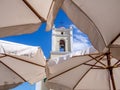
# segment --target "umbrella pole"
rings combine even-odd
[[[113,67],[111,65],[110,56],[110,52],[108,52],[107,54],[106,52],[108,66],[109,73],[111,78],[113,89],[114,90],[116,90],[116,88],[114,80],[113,71]]]

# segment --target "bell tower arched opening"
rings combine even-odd
[[[65,40],[60,40],[59,45],[59,51],[61,52],[65,52]]]

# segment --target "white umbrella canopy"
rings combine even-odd
[[[62,8],[68,16],[80,30],[87,34],[90,39],[91,42],[96,49],[101,52],[107,52],[107,51],[109,48],[112,54],[113,52],[114,57],[117,57],[115,58],[120,59],[120,55],[117,53],[120,53],[120,27],[119,22],[120,24],[120,17],[119,19],[120,13],[120,1],[118,0],[98,0],[100,1],[94,0],[65,0],[62,6]],[[115,46],[114,42],[116,39],[118,43]],[[114,52],[111,51],[116,51]],[[112,50],[111,48],[112,46]]]
[[[46,76],[45,69],[46,61],[41,49],[37,47],[29,46],[15,43],[4,41],[1,40],[0,43],[0,73],[1,71],[0,76],[0,90],[4,90],[7,89],[7,90],[14,87],[19,84],[23,82],[28,82],[32,84],[41,80],[45,78]]]
[[[7,0],[0,0],[0,13],[1,11],[0,18],[0,37],[2,37],[16,35],[22,34],[31,33],[37,30],[42,22],[47,22],[47,29],[51,29],[53,22],[54,19],[61,4],[59,3],[62,3],[58,0],[11,0],[13,1]]]
[[[34,12],[31,11],[29,7],[27,7],[27,5],[21,0],[11,0],[13,1],[7,0],[1,0],[0,3],[0,13],[1,11],[0,18],[0,37],[8,36],[13,35],[17,35],[26,33],[30,33],[37,30],[40,25],[41,21],[34,13]]]
[[[47,87],[56,90],[119,90],[120,88],[119,84],[120,82],[119,69],[120,71],[120,61],[116,59],[109,55],[109,53],[93,53],[95,54],[78,55],[74,55],[70,57],[68,57],[67,55],[66,60],[62,60],[63,62],[61,63],[61,59],[65,59],[65,57],[63,58],[48,61],[48,66],[46,70],[47,72],[47,79],[46,83]]]

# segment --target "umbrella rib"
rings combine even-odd
[[[113,90],[116,90],[115,82],[113,74],[113,70],[111,69],[109,69],[109,71],[112,83],[113,87]]]
[[[52,8],[52,6],[55,0],[53,0],[48,13],[47,18],[48,18],[50,11]]]
[[[50,80],[63,74],[68,72],[69,71],[73,70],[75,68],[79,67],[79,66],[91,61],[93,60],[91,59],[85,62],[75,66],[71,68],[60,73],[50,78],[47,79]],[[102,56],[102,55],[98,56],[95,58]]]
[[[98,61],[97,59],[90,55],[88,55],[96,61]],[[100,65],[101,64],[106,67],[107,66],[103,63],[99,61]]]
[[[97,65],[87,64],[86,63],[83,65],[87,65],[97,67],[102,69],[106,69],[102,67]]]
[[[116,67],[120,67],[120,64],[116,65],[118,66],[114,66]]]
[[[43,22],[47,21],[42,17],[41,17],[37,11],[31,6],[27,0],[23,0],[23,1],[34,13],[42,22]]]
[[[10,55],[6,54],[3,55],[5,55],[16,59],[17,60],[26,62],[31,64],[45,68],[45,66],[37,64],[33,62],[27,61],[23,59]]]
[[[118,64],[120,61],[119,59],[113,66],[115,67],[120,65],[120,64]]]
[[[111,90],[111,86],[110,79],[109,70],[108,73],[108,77],[109,89]]]
[[[120,32],[111,42],[108,46],[109,47],[113,44],[116,39],[120,36]]]
[[[120,67],[120,64],[118,64],[112,67],[115,67],[113,68]]]
[[[90,67],[92,68],[89,68],[86,72],[78,81],[73,88],[73,90],[75,89],[80,82],[86,75],[98,62],[105,56],[103,55],[104,56],[100,55],[101,56],[103,56],[93,64],[94,65]]]
[[[5,54],[4,56],[0,56],[0,58],[2,58],[6,57]]]
[[[10,70],[14,72],[13,73],[17,74],[23,81],[24,79],[24,82],[27,82],[24,78],[11,68],[3,62],[1,60],[0,63],[1,63],[5,66]]]
[[[110,77],[112,82],[113,90],[116,90],[115,81],[114,80],[113,71],[113,67],[111,67],[111,63],[110,52],[110,48],[108,53],[106,53],[107,59],[108,68]]]

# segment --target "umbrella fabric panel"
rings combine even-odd
[[[17,60],[14,58],[9,57],[5,57],[0,59],[2,63],[3,63],[13,70],[19,75],[26,81],[31,82],[29,83],[34,83],[44,78],[45,77],[45,73],[43,72],[45,72],[45,68],[43,67],[38,66],[31,63],[25,62],[18,60]]]
[[[37,24],[32,24],[18,25],[12,26],[2,27],[0,28],[1,34],[0,32],[0,37],[3,37],[17,35],[26,34],[35,32],[37,29],[38,31],[38,29],[40,25],[40,23],[35,23]]]
[[[49,18],[47,20],[47,24],[46,28],[47,32],[49,29],[50,31],[53,25],[54,21],[59,9],[63,3],[65,1],[63,0],[53,0],[50,11],[47,18]]]
[[[0,40],[0,53],[5,54],[14,58],[20,58],[24,60],[25,61],[33,62],[34,63],[44,66],[46,65],[46,61],[44,55],[42,51],[39,47],[30,46],[16,43],[6,41]]]
[[[120,27],[118,23],[120,23],[120,19],[118,18],[120,14],[119,7],[120,9],[119,2],[120,4],[119,0],[115,0],[115,1],[112,0],[108,1],[110,0],[103,1],[105,0],[101,0],[98,2],[95,0],[90,1],[88,0],[73,0],[68,2],[66,1],[68,0],[64,1],[62,8],[67,14],[70,18],[76,25],[78,27],[84,32],[87,34],[95,48],[100,51],[102,51],[104,50],[106,46],[108,46],[120,32],[120,30],[119,32]],[[108,3],[109,1],[109,5]],[[72,13],[71,11],[72,9]],[[110,31],[112,32],[109,32]]]
[[[8,83],[9,81],[9,84],[7,84],[7,89],[5,89],[6,87],[6,83],[5,84],[4,86],[4,84],[0,85],[0,89],[3,90],[7,90],[21,83],[20,79],[21,80],[23,81],[21,82],[25,82],[26,81],[32,84],[37,82],[45,78],[46,76],[45,69],[46,61],[42,51],[39,47],[30,46],[16,43],[9,42],[7,41],[2,41],[1,39],[0,44],[0,63],[4,65],[9,70],[6,75],[3,75],[4,73],[6,74],[6,68],[4,69],[2,68],[0,68],[0,70],[2,69],[2,74],[1,73],[0,76],[2,76],[7,77],[7,76],[10,72],[10,76],[11,78],[9,78],[9,75],[8,78],[10,79],[6,79],[2,79],[0,83],[2,83],[7,82]],[[11,72],[12,74],[13,75],[15,74],[16,76],[11,76]]]
[[[39,16],[45,20],[47,20],[48,15],[51,7],[52,3],[53,0],[23,0],[26,2],[36,11]]]
[[[42,50],[39,48],[32,61],[36,61],[36,63],[40,64],[38,65],[46,66],[46,59]]]
[[[65,12],[67,15],[76,26],[82,31],[87,34],[90,39],[92,44],[93,44],[95,45],[93,46],[98,50],[104,49],[102,48],[106,46],[105,45],[104,41],[102,41],[102,38],[100,34],[95,31],[98,31],[98,28],[94,25],[92,21],[90,21],[89,17],[85,15],[85,13],[74,3],[70,0],[69,1],[65,0],[62,6],[62,8]],[[95,46],[97,46],[100,48],[96,48]],[[92,33],[92,38],[91,36]],[[96,36],[97,34],[97,38]],[[98,41],[99,39],[99,43]]]
[[[119,74],[120,70],[120,67],[116,68],[114,68],[113,71],[114,75],[115,85],[117,90],[120,89],[120,84],[119,86],[120,82],[120,72]]]
[[[85,74],[88,69],[89,71],[90,66],[87,66],[81,65],[81,67],[78,67],[69,71],[64,72],[64,74],[60,75],[59,76],[52,79],[50,78],[48,78],[49,82],[48,80],[49,84],[50,82],[55,83],[68,87],[72,89],[76,84],[78,80],[79,81],[81,79],[84,74],[84,72]],[[54,76],[53,75],[53,77],[54,77]],[[63,85],[63,83],[64,83],[64,84]]]
[[[17,84],[21,82],[21,83],[25,81],[21,78],[7,67],[1,63],[0,64],[0,86],[8,85],[13,84]],[[1,61],[0,60],[0,62],[1,62]]]
[[[35,55],[33,54],[36,54],[39,47],[31,46],[18,43],[12,42],[1,40],[0,41],[0,53],[8,54],[12,55],[23,56],[31,57]],[[12,48],[12,49],[11,50],[11,48]]]
[[[88,17],[92,20],[99,30],[99,31],[103,38],[107,46],[108,45],[109,45],[114,38],[120,33],[120,27],[118,23],[120,23],[120,19],[118,18],[120,14],[119,7],[120,9],[119,3],[120,5],[120,1],[118,0],[105,0],[107,1],[102,0],[98,1],[94,0],[88,1],[90,0],[71,0],[81,9],[82,9],[83,12],[87,14]],[[115,31],[111,33],[109,32],[108,34],[108,31]]]
[[[118,48],[111,48],[111,50],[110,50],[113,57],[119,60],[120,58],[120,47]]]
[[[39,23],[40,21],[38,17],[30,10],[28,6],[26,6],[26,4],[21,0],[11,0],[13,1],[6,0],[2,0],[0,3],[0,10],[2,13],[1,12],[1,16],[0,18],[2,22],[0,23],[0,27],[4,27],[16,25],[16,26],[20,24],[22,25],[23,24],[29,24],[27,23],[31,22],[31,24],[35,22],[35,23]]]
[[[24,56],[20,55],[22,56],[8,54],[5,54],[5,56],[8,56],[13,58],[20,59],[23,61],[33,63],[38,65],[42,67],[45,67],[46,66],[46,62],[45,57],[41,49],[39,47],[37,51],[37,52],[33,54],[32,53],[29,57],[29,53],[27,57],[27,53],[25,56],[23,55]]]
[[[46,85],[48,89],[59,90],[73,90],[71,89],[70,88],[56,83],[48,82],[44,85]]]
[[[109,78],[110,80],[107,69],[106,70],[102,70],[101,68],[101,70],[97,69],[92,69],[87,73],[89,74],[85,74],[87,75],[82,79],[74,90],[110,90],[110,86],[111,87],[109,84]]]
[[[110,50],[113,56],[119,60],[120,58],[120,36],[118,37],[117,38],[110,47]]]
[[[70,90],[76,87],[77,85],[77,81],[78,83],[80,79],[81,82],[81,80],[89,71],[95,64],[97,64],[98,61],[96,60],[99,60],[101,57],[102,56],[98,57],[97,54],[92,54],[94,55],[89,56],[91,55],[84,55],[80,57],[76,56],[77,57],[72,57],[68,60],[61,63],[57,63],[57,64],[52,66],[51,64],[49,67],[49,62],[51,62],[50,60],[48,63],[48,73],[47,77],[48,79],[47,84],[49,88],[54,88],[54,90],[57,86],[61,85],[60,86],[64,85],[63,86],[71,88]],[[94,58],[97,58],[95,61]],[[55,88],[53,85],[55,84]],[[50,86],[51,84],[52,86]],[[86,63],[88,64],[85,64]]]
[[[30,33],[37,30],[40,25],[41,21],[30,9],[22,0],[11,0],[13,1],[5,0],[1,0],[0,3],[0,13],[1,11],[0,18],[1,22],[0,23],[0,30],[1,32],[0,37],[12,35],[24,34],[25,33]]]

